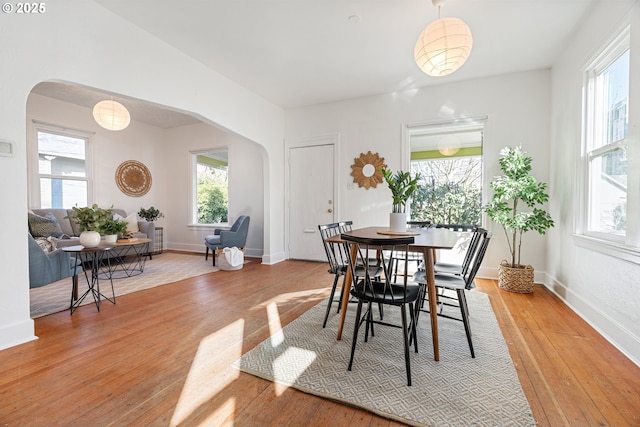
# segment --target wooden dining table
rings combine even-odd
[[[439,361],[438,321],[437,316],[437,298],[434,273],[434,260],[433,249],[453,249],[458,239],[458,233],[444,228],[409,228],[406,233],[390,233],[388,227],[367,227],[350,231],[327,239],[328,242],[341,244],[349,243],[340,236],[347,235],[364,238],[389,239],[409,235],[414,237],[414,243],[409,245],[409,250],[422,253],[425,264],[428,300],[434,352],[434,360]],[[351,273],[351,269],[347,269],[343,291],[339,325],[336,339],[341,340],[344,323],[348,306],[350,289],[353,279]],[[350,252],[351,260],[355,262],[357,251],[357,246],[352,244]]]

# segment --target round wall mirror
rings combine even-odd
[[[386,168],[386,164],[384,162],[384,158],[379,157],[377,153],[374,154],[370,151],[366,153],[361,153],[360,157],[354,158],[354,164],[351,166],[352,170],[351,175],[356,183],[361,187],[368,189],[371,187],[376,187],[378,183],[383,183],[383,177],[381,168]]]

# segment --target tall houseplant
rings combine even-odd
[[[416,190],[421,175],[417,174],[412,178],[410,172],[398,171],[394,174],[391,170],[381,167],[381,171],[388,186],[392,193],[393,201],[393,209],[390,218],[390,230],[395,232],[406,231],[406,203],[411,196]]]
[[[510,261],[503,261],[499,268],[499,284],[500,288],[511,291],[525,293],[533,291],[533,268],[529,265],[522,265],[521,258],[522,236],[529,231],[536,231],[542,235],[555,224],[549,213],[539,207],[548,201],[547,184],[539,181],[530,175],[532,159],[521,147],[505,147],[500,153],[499,165],[503,175],[495,177],[490,186],[494,192],[491,202],[484,207],[488,217],[495,222],[501,224],[506,235],[510,253]]]

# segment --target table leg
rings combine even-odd
[[[438,335],[437,302],[437,294],[435,286],[434,265],[434,258],[432,249],[428,248],[423,251],[423,253],[425,264],[425,270],[427,282],[427,287],[431,325],[434,351],[434,360],[439,362],[439,340]]]
[[[346,313],[348,306],[350,294],[350,290],[353,280],[351,268],[350,266],[347,270],[344,282],[342,296],[342,302],[340,316],[340,321],[338,327],[337,340],[341,340],[344,323],[346,317]],[[350,251],[351,265],[354,265],[356,263],[357,253],[357,245],[353,244],[350,247]]]

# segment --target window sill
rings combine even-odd
[[[210,224],[197,224],[193,223],[195,224],[187,224],[188,229],[192,229],[196,230],[199,229],[203,230],[224,229],[228,229],[232,226],[228,223]]]
[[[636,264],[640,264],[640,248],[636,248],[619,243],[576,234],[574,237],[576,244],[581,247],[595,251]]]

